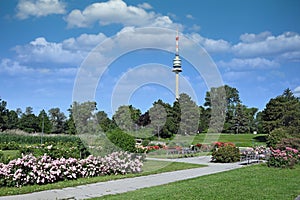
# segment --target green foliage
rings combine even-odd
[[[48,111],[49,113],[49,118],[52,124],[52,126],[51,133],[55,133],[56,134],[61,133],[65,133],[65,129],[66,125],[65,123],[66,121],[66,117],[63,112],[61,112],[59,108],[53,108]]]
[[[62,156],[66,157],[70,155],[76,158],[83,158],[89,155],[89,153],[79,137],[75,136],[66,136],[68,135],[63,136],[59,135],[60,136],[46,136],[46,135],[41,138],[40,136],[25,135],[7,134],[0,134],[0,148],[3,150],[19,150],[23,153],[32,153],[36,155],[42,155],[46,153],[51,156],[56,157]],[[42,138],[43,144],[40,143]]]
[[[228,146],[225,146],[215,149],[212,154],[212,161],[217,162],[223,163],[227,163],[236,162],[240,160],[240,153],[238,148],[230,145],[226,145]]]
[[[164,106],[158,103],[154,103],[153,105],[154,106],[150,108],[149,112],[151,123],[150,125],[153,129],[158,138],[160,137],[160,133],[163,127],[166,122],[167,116],[166,110],[165,110]]]
[[[32,154],[36,157],[42,156],[46,154],[52,158],[54,159],[63,157],[66,158],[83,158],[88,157],[89,153],[82,145],[71,142],[48,142],[43,144],[29,145],[25,145],[20,148],[20,152],[23,154]]]
[[[19,121],[19,128],[24,131],[29,133],[38,132],[40,131],[39,121],[37,117],[33,114],[29,112],[24,114],[23,114]]]
[[[135,152],[136,148],[135,147],[135,140],[132,136],[127,134],[121,130],[119,129],[116,129],[109,131],[107,134],[108,139],[115,145],[120,148],[124,151]]]
[[[266,106],[262,113],[262,121],[263,129],[265,133],[269,133],[273,130],[277,128],[285,128],[288,132],[290,134],[296,135],[300,133],[300,103],[299,99],[294,96],[290,89],[286,89],[283,94],[269,101]]]
[[[272,147],[275,148],[275,147],[283,138],[287,138],[288,136],[288,135],[285,129],[281,128],[278,128],[274,130],[268,135],[266,143],[268,147]]]
[[[39,114],[38,116],[39,126],[40,131],[44,132],[45,133],[50,133],[52,128],[52,124],[46,112],[44,111],[46,110],[42,110]]]
[[[139,110],[132,107],[133,106],[122,105],[124,106],[120,106],[116,112],[113,117],[114,122],[118,125],[119,128],[125,131],[131,131],[136,129],[138,118],[137,116],[139,116],[140,112]]]
[[[16,150],[6,150],[4,151],[0,150],[0,163],[6,163],[4,164],[10,163],[8,162],[14,159],[18,159],[17,158],[21,157],[21,155],[20,151]]]
[[[192,100],[190,96],[184,93],[181,93],[178,100],[180,107],[181,114],[180,117],[180,133],[186,135],[192,135],[196,134],[198,130],[199,114],[199,109],[196,103]]]
[[[2,100],[0,97],[0,131],[3,131],[7,129],[7,121],[8,109],[6,108],[7,104],[7,102]]]

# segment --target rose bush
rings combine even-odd
[[[0,186],[15,186],[19,187],[24,185],[33,184],[46,184],[64,180],[81,178],[82,177],[89,177],[105,175],[117,174],[136,173],[141,172],[142,162],[142,157],[137,155],[124,152],[116,152],[104,157],[96,157],[91,155],[85,159],[79,160],[75,158],[67,158],[54,159],[47,155],[36,157],[32,155],[24,155],[20,158],[11,161],[7,164],[0,163]]]
[[[270,167],[289,168],[293,168],[294,165],[298,163],[300,163],[300,152],[296,149],[291,148],[286,146],[284,150],[276,149],[271,149],[271,153],[270,157],[268,161],[268,166]]]

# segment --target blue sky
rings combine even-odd
[[[172,104],[174,100],[175,75],[171,72],[174,55],[176,28],[180,33],[180,53],[183,57],[182,67],[183,71],[180,78],[180,92],[188,92],[199,105],[203,105],[205,93],[209,90],[211,78],[205,75],[205,69],[218,75],[222,82],[238,89],[243,103],[249,107],[256,107],[262,110],[270,99],[282,94],[284,89],[289,88],[300,97],[300,0],[288,0],[240,1],[236,0],[222,1],[213,0],[209,1],[155,0],[148,1],[140,0],[117,0],[103,1],[81,0],[0,0],[0,82],[1,86],[0,97],[8,103],[8,109],[20,108],[24,111],[27,106],[31,106],[36,114],[43,109],[58,107],[67,115],[67,110],[74,100],[94,100],[98,103],[97,107],[111,115],[119,105],[129,103],[145,112],[155,100],[161,99]],[[215,65],[216,69],[209,68],[209,66],[194,66],[190,59],[197,56],[200,47],[202,53],[199,60],[211,60]],[[78,84],[85,84],[78,93]],[[202,67],[203,71],[194,68]],[[80,82],[83,77],[84,82]]]

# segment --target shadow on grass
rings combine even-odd
[[[267,136],[257,136],[253,138],[255,141],[260,142],[266,142],[267,140]]]

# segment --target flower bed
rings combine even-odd
[[[54,159],[46,155],[39,157],[35,157],[32,155],[26,155],[22,157],[11,161],[7,164],[0,163],[0,186],[15,186],[19,187],[23,185],[34,184],[45,184],[65,180],[75,179],[83,177],[89,177],[105,175],[117,174],[136,173],[141,172],[142,162],[142,157],[124,152],[116,152],[104,157],[98,157],[90,156],[85,159],[79,160],[72,158],[65,159],[67,158]]]

